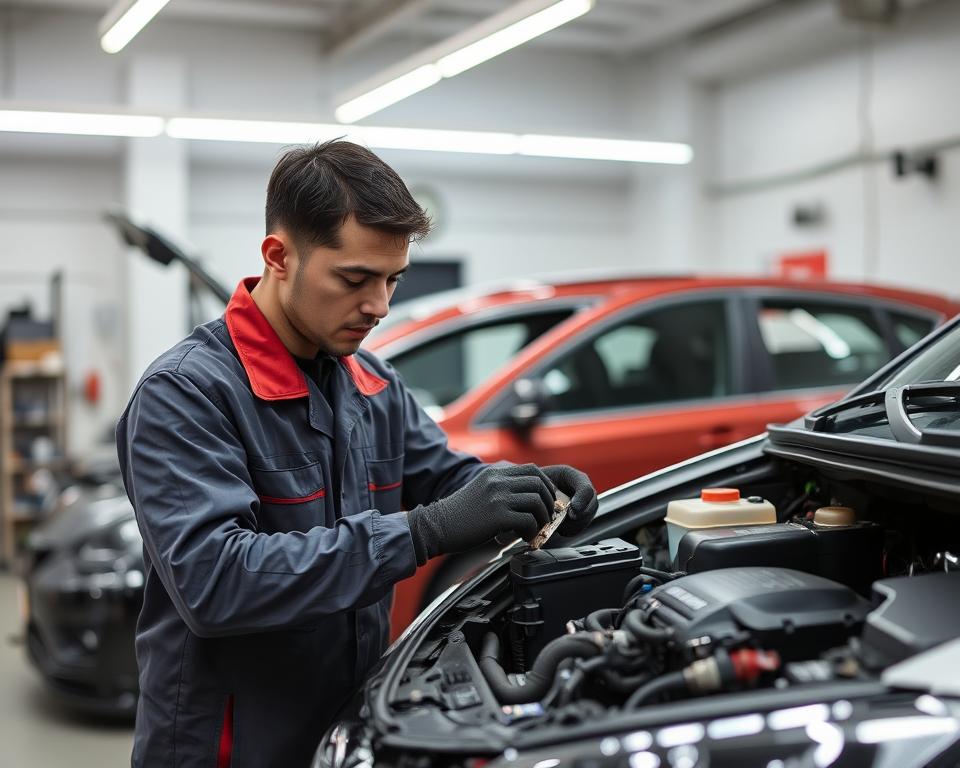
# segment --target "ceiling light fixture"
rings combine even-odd
[[[595,5],[595,0],[524,0],[462,32],[449,38],[365,81],[337,98],[336,119],[343,123],[353,123],[435,84],[444,78],[450,78],[544,34],[587,13]]]
[[[13,132],[120,137],[149,138],[159,136],[164,130],[164,119],[158,116],[121,114],[108,114],[21,110],[0,110],[0,131]]]
[[[315,142],[340,137],[377,149],[447,152],[471,154],[518,155],[541,157],[682,165],[692,161],[693,151],[689,144],[683,143],[553,135],[519,134],[500,132],[366,126],[346,126],[334,124],[175,117],[168,120],[166,132],[170,137],[195,140],[283,143]]]
[[[168,136],[180,139],[237,142],[287,144],[306,143],[329,140],[344,135],[344,126],[318,123],[183,117],[174,117],[167,121],[166,132]]]
[[[672,164],[688,164],[692,159],[694,150],[687,144],[679,143],[567,136],[527,134],[520,137],[519,155],[577,159],[610,160],[626,162]]]
[[[693,159],[693,148],[684,143],[500,132],[369,126],[347,126],[330,123],[197,117],[186,115],[165,117],[146,115],[5,109],[0,111],[0,132],[18,132],[150,138],[164,133],[176,139],[227,142],[285,144],[310,143],[342,137],[375,149],[442,152],[491,155],[514,155],[640,163],[685,164]]]
[[[373,148],[481,154],[507,155],[516,154],[519,147],[519,137],[510,133],[431,129],[361,126],[350,127],[349,133],[359,141]]]
[[[121,51],[167,4],[170,0],[119,0],[105,15],[101,20],[98,26],[101,48],[106,52],[112,54]]]

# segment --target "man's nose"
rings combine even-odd
[[[377,285],[364,299],[361,310],[365,315],[375,316],[378,320],[383,318],[388,314],[390,294],[388,287],[385,284],[381,285]]]

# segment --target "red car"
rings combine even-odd
[[[763,431],[768,423],[783,423],[830,402],[960,310],[960,303],[937,295],[857,284],[798,282],[760,278],[712,278],[685,276],[534,282],[486,292],[459,291],[397,305],[367,346],[396,367],[422,404],[448,433],[451,445],[489,460],[574,465],[589,474],[598,490],[605,490],[648,472]],[[398,587],[393,631],[404,628],[430,598],[476,564],[476,558],[435,559]]]

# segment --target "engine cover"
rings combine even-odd
[[[777,650],[785,660],[813,658],[829,648],[841,645],[861,627],[872,605],[848,587],[812,574],[781,568],[744,567],[716,570],[683,577],[653,589],[641,606],[651,624],[673,628],[676,641],[682,645],[708,635],[714,643],[726,645],[745,643],[759,647]]]
[[[868,618],[863,634],[864,647],[876,654],[878,662],[885,666],[902,660],[960,636],[960,614],[956,609],[956,597],[960,582],[960,571],[881,580],[874,585],[874,591],[881,605]]]

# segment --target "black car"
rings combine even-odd
[[[115,448],[108,446],[109,451],[96,452],[79,466],[74,482],[61,493],[61,507],[47,523],[33,531],[27,541],[22,566],[27,656],[53,692],[72,707],[97,714],[130,717],[135,711],[138,689],[137,668],[133,645],[135,626],[142,602],[144,578],[141,540],[130,504],[122,490]]]
[[[603,495],[600,515],[579,539],[549,542],[545,549],[511,548],[477,576],[438,599],[391,648],[318,746],[314,768],[410,767],[582,768],[890,766],[960,766],[960,322],[958,318],[880,371],[843,400],[752,440],[670,467]],[[705,488],[739,488],[740,505],[773,503],[774,519],[721,527],[692,524],[688,515],[672,558],[664,521],[671,501],[697,498]]]

